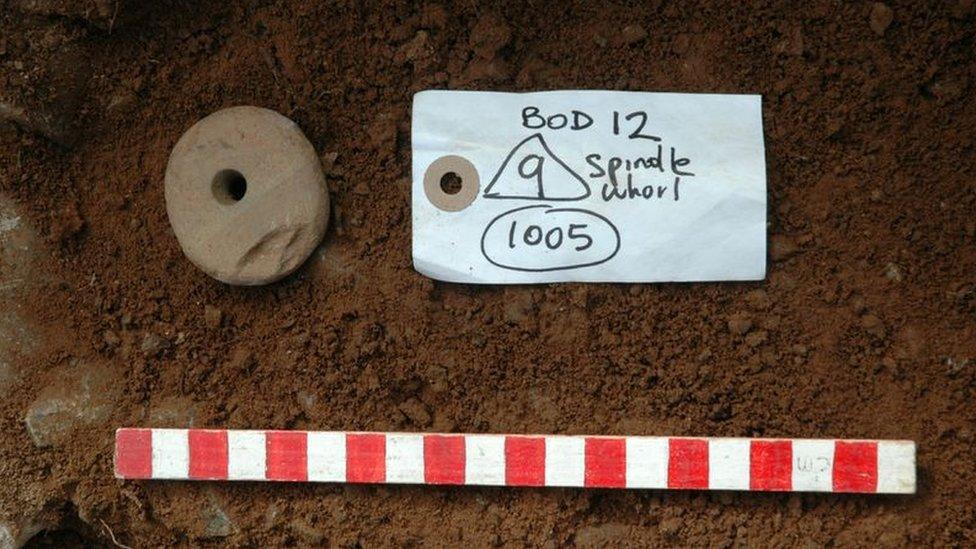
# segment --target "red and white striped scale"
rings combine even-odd
[[[915,442],[908,441],[718,438],[449,434],[122,428],[116,431],[115,475],[123,479],[153,479],[413,484],[511,486],[884,493],[915,493]]]

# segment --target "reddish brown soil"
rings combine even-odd
[[[35,115],[46,114],[58,126],[0,124],[0,192],[13,198],[48,244],[35,284],[17,298],[45,342],[17,363],[21,378],[0,400],[0,520],[42,503],[56,523],[35,542],[111,544],[109,531],[127,545],[526,545],[976,545],[976,404],[976,62],[973,1],[891,2],[893,21],[884,30],[871,2],[631,2],[380,3],[292,1],[120,3],[117,10],[21,10],[22,1],[0,0],[0,89]],[[584,88],[749,93],[764,95],[771,251],[768,280],[749,284],[573,285],[482,287],[433,282],[411,268],[409,206],[411,95],[426,88],[517,90]],[[920,487],[915,497],[885,497],[294,485],[121,482],[111,477],[112,436],[116,426],[186,426],[214,427],[893,438],[917,440]],[[162,181],[169,150],[187,127],[214,109],[249,103],[274,109],[296,120],[327,162],[335,215],[323,248],[297,274],[267,288],[234,288],[212,281],[185,260],[166,220]],[[29,404],[77,362],[108,365],[119,387],[109,421],[77,428],[66,441],[36,449],[22,422]],[[210,537],[215,508],[231,521],[228,537]]]

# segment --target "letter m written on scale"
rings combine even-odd
[[[506,158],[484,192],[485,198],[557,201],[572,201],[586,199],[591,192],[587,183],[551,151],[541,134],[536,133],[521,141]]]

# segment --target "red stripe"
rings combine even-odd
[[[852,442],[836,441],[835,446],[833,472],[833,490],[837,492],[849,492],[872,493],[877,490],[877,442]]]
[[[226,430],[202,430],[194,429],[188,431],[189,459],[189,479],[204,479],[221,480],[227,478],[228,458],[228,439]]]
[[[347,482],[354,483],[381,483],[386,481],[386,438],[384,434],[367,433],[361,434],[346,434],[346,472]]]
[[[265,433],[266,445],[266,476],[267,480],[288,481],[307,481],[307,433],[300,431],[269,431]]]
[[[424,435],[424,458],[425,482],[431,484],[463,484],[465,479],[465,443],[463,435]]]
[[[672,438],[669,442],[668,487],[675,489],[707,489],[709,475],[708,456],[708,441],[704,439],[694,439]]]
[[[513,486],[543,486],[545,479],[545,438],[539,437],[507,436],[505,440],[505,463],[506,485]]]
[[[117,477],[135,479],[147,479],[152,477],[152,458],[151,429],[118,429],[116,433],[115,462],[115,473]]]
[[[605,487],[612,488],[616,487],[623,488],[626,483],[626,444],[624,438],[585,438],[584,457],[585,461],[584,482],[585,487]]]
[[[762,491],[790,491],[792,487],[792,442],[788,440],[753,440],[750,445],[750,489]]]

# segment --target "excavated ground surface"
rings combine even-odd
[[[229,2],[0,0],[0,295],[0,539],[46,544],[212,545],[544,545],[976,545],[976,462],[973,458],[976,374],[976,71],[973,1],[764,3],[647,1],[627,3],[463,2],[423,3],[276,1]],[[430,88],[506,90],[595,89],[762,93],[768,168],[770,256],[767,280],[755,283],[485,287],[434,282],[412,271],[410,252],[410,105],[413,92]],[[912,497],[132,482],[114,480],[111,459],[114,428],[145,425],[250,428],[745,436],[905,438],[918,441],[919,493]],[[185,260],[165,218],[162,181],[169,152],[183,131],[204,115],[235,104],[265,105],[300,124],[326,164],[334,211],[326,242],[294,276],[266,288],[232,288],[210,279]]]

